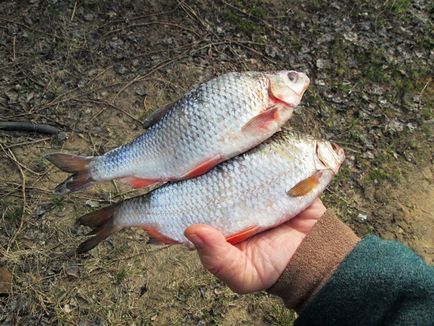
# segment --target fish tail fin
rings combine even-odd
[[[94,180],[90,175],[89,166],[90,162],[95,158],[91,157],[87,157],[70,154],[60,153],[52,153],[47,155],[44,157],[57,167],[63,171],[68,172],[73,174],[63,182],[58,185],[55,189],[54,192],[58,194],[65,194],[86,188],[92,184]]]
[[[83,225],[92,228],[92,231],[88,235],[94,235],[79,245],[77,249],[77,253],[83,253],[87,252],[93,248],[112,234],[122,229],[122,227],[114,224],[115,214],[116,209],[117,205],[113,205],[95,211],[87,214],[81,217],[76,221],[76,225]]]

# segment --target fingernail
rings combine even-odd
[[[197,235],[195,234],[189,234],[185,236],[194,244],[196,248],[202,248],[204,244],[203,240]]]

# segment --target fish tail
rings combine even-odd
[[[120,230],[122,227],[114,224],[115,215],[116,207],[119,205],[113,205],[95,211],[87,214],[81,217],[76,221],[76,225],[83,225],[92,228],[92,231],[88,235],[94,235],[79,245],[77,249],[77,253],[83,253],[87,252],[92,249],[109,236],[114,233]]]
[[[65,194],[86,188],[92,184],[94,180],[91,176],[89,169],[89,164],[95,159],[92,157],[87,157],[70,154],[60,153],[52,153],[47,155],[44,157],[57,167],[63,171],[68,172],[73,174],[63,182],[58,185],[55,189],[54,192],[58,194]]]

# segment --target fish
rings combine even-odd
[[[65,194],[83,189],[97,182],[118,179],[135,188],[142,188],[161,183],[193,178],[205,173],[218,164],[256,146],[273,135],[291,116],[295,107],[299,104],[310,82],[305,73],[293,71],[280,71],[276,72],[231,72],[209,80],[183,95],[180,99],[157,110],[145,121],[146,132],[131,141],[100,156],[82,156],[65,153],[50,153],[44,157],[60,169],[73,174],[56,187],[54,193]]]
[[[76,249],[80,253],[87,252],[112,234],[125,228],[136,227],[144,229],[151,238],[151,243],[179,244],[192,245],[184,235],[184,230],[192,224],[208,224],[221,232],[229,243],[235,244],[263,231],[289,220],[308,207],[322,192],[338,172],[345,158],[344,150],[338,145],[294,132],[285,130],[276,134],[271,138],[255,148],[218,165],[207,173],[196,178],[167,184],[144,195],[132,198],[84,215],[77,220],[77,225],[83,225],[92,228],[91,236]]]

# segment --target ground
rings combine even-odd
[[[277,299],[262,293],[241,296],[233,293],[202,268],[195,253],[179,246],[163,247],[146,245],[147,235],[137,230],[128,230],[114,236],[87,255],[76,255],[75,250],[87,230],[74,228],[74,220],[84,213],[137,193],[116,182],[103,184],[65,197],[52,194],[53,187],[67,176],[51,166],[42,156],[48,152],[63,151],[87,155],[97,155],[126,142],[144,131],[141,121],[153,110],[177,98],[196,84],[228,71],[293,69],[306,72],[313,82],[288,126],[336,142],[345,149],[347,160],[340,173],[321,198],[331,208],[361,236],[371,232],[388,239],[399,239],[414,249],[429,263],[434,263],[433,151],[432,21],[433,3],[422,0],[366,1],[348,2],[307,0],[303,1],[110,1],[29,0],[25,1],[1,1],[0,9],[0,121],[28,121],[56,126],[61,132],[55,136],[13,131],[0,131],[0,158],[0,277],[5,280],[12,276],[12,288],[0,286],[0,323],[7,325],[74,324],[87,325],[242,325],[289,325],[295,317]]]

